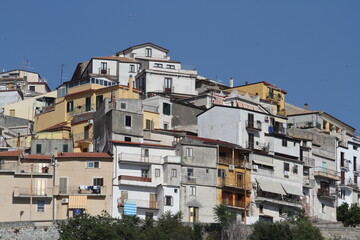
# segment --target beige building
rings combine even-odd
[[[103,210],[109,212],[112,196],[112,176],[113,166],[112,157],[105,153],[61,153],[57,156],[55,187],[54,194],[56,197],[56,206],[55,210],[57,219],[65,219],[74,215],[78,210],[93,215],[101,214]]]
[[[112,173],[113,165],[111,156],[105,153],[63,153],[59,154],[57,159],[50,155],[27,155],[21,150],[0,152],[0,181],[3,185],[0,189],[1,200],[0,209],[0,222],[21,221],[40,221],[44,220],[49,221],[59,219],[65,219],[73,216],[74,212],[79,211],[83,211],[93,215],[99,214],[104,210],[109,212],[110,208],[112,191],[111,186]]]

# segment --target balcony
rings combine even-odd
[[[75,142],[87,142],[91,143],[93,140],[93,133],[91,132],[84,132],[82,133],[74,134],[73,137]]]
[[[18,197],[27,198],[31,197],[36,198],[52,198],[53,194],[53,189],[51,188],[33,188],[31,189],[30,187],[26,188],[19,187],[15,187],[14,190],[14,197]]]
[[[152,182],[152,179],[147,177],[130,176],[126,175],[120,175],[119,177],[118,175],[119,186],[120,184],[125,185],[141,186],[146,187],[156,187],[156,184]]]
[[[246,128],[249,130],[261,131],[262,129],[262,125],[261,121],[252,121],[246,120]]]
[[[285,128],[281,125],[279,126],[269,126],[268,129],[268,133],[270,134],[274,134],[287,135],[287,129]]]
[[[33,166],[29,165],[21,165],[14,163],[2,163],[4,164],[0,164],[0,172],[12,172],[18,175],[46,175],[44,176],[49,175],[49,176],[53,175],[53,167],[49,164],[33,164]]]
[[[162,162],[162,157],[160,156],[146,155],[131,153],[120,153],[119,156],[119,161],[131,162],[142,163],[149,163],[161,164]]]
[[[242,181],[235,181],[235,179],[227,178],[223,178],[225,179],[221,179],[220,186],[224,188],[231,188],[239,190],[246,190],[250,191],[252,186],[252,185],[249,179],[248,183],[247,181],[246,183]]]
[[[315,186],[315,180],[313,179],[308,178],[310,177],[304,177],[303,180],[303,187],[308,188],[314,188]]]
[[[171,87],[165,86],[164,85],[163,90],[165,93],[170,93],[174,92],[174,87]]]
[[[246,142],[246,148],[253,150],[258,150],[268,152],[270,147],[270,143],[268,142],[263,143],[261,142],[255,141],[253,142]]]
[[[269,94],[265,97],[269,100],[279,102],[283,100],[282,97],[274,94]]]
[[[318,197],[326,200],[335,201],[336,199],[336,193],[335,191],[331,191],[327,188],[320,188],[319,190],[318,188],[317,195]]]
[[[110,75],[110,68],[98,68],[98,73],[102,75]]]
[[[304,162],[304,166],[307,167],[311,167],[311,168],[315,167],[315,159],[307,157],[302,157],[302,162]]]
[[[196,184],[196,177],[192,176],[187,176],[186,181],[185,182],[189,184]]]
[[[294,127],[297,128],[305,129],[312,128],[316,128],[320,130],[322,130],[321,128],[321,124],[319,122],[315,122],[310,121],[306,122],[302,122],[290,123],[287,124],[288,128]]]
[[[243,167],[245,167],[246,163],[246,161],[244,159],[240,158],[234,158],[234,159],[230,157],[223,157],[219,156],[219,163],[223,164],[232,165]]]
[[[245,209],[246,205],[247,205],[245,201],[243,200],[238,200],[226,199],[222,199],[221,202],[222,204],[227,206],[232,207],[238,208]],[[247,208],[249,208],[248,205]]]
[[[314,172],[314,176],[317,177],[321,177],[329,179],[339,181],[340,179],[339,174],[340,173],[336,171],[331,169],[320,167],[316,167]]]
[[[106,192],[106,187],[104,186],[94,186],[80,185],[77,185],[73,186],[55,186],[55,194],[58,195],[80,195],[99,196],[105,196]]]
[[[85,104],[83,105],[78,105],[74,107],[72,111],[69,112],[70,115],[81,114],[83,113],[96,111],[96,105],[94,104]]]
[[[138,208],[151,209],[159,209],[159,203],[158,201],[154,201],[138,199],[124,199],[120,198],[119,197],[117,206],[120,207],[124,207],[125,203],[129,203],[136,204],[137,209]]]
[[[276,197],[264,195],[259,195],[255,197],[255,202],[264,202],[279,205],[291,207],[300,208],[300,209],[302,208],[302,204],[300,199],[286,198]]]
[[[355,189],[359,189],[358,185],[357,183],[353,183],[355,182],[350,178],[346,178],[348,179],[341,179],[340,184],[340,188],[350,190]]]
[[[348,171],[349,169],[349,163],[350,161],[345,159],[341,159],[340,162],[340,169],[344,171]]]

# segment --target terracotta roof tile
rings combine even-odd
[[[242,148],[240,145],[235,144],[219,140],[215,139],[204,138],[202,137],[187,135],[187,137],[195,139],[202,141],[216,144],[223,145],[231,147]]]
[[[174,146],[165,145],[155,144],[145,143],[135,142],[131,142],[121,141],[113,140],[110,142],[122,144],[133,145],[139,145],[152,146],[159,147],[174,148]]]
[[[10,151],[0,152],[0,157],[19,157],[23,152],[23,150],[16,150],[14,151]]]
[[[31,154],[27,155],[23,158],[26,160],[50,160],[52,156],[50,155],[34,154]]]
[[[111,158],[113,157],[106,153],[92,152],[63,152],[58,154],[57,158]]]
[[[93,57],[93,59],[97,59],[112,60],[123,62],[136,63],[140,63],[132,59],[123,57],[113,56],[105,56],[103,57]]]

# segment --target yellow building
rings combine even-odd
[[[276,113],[281,115],[285,115],[285,96],[287,92],[267,82],[263,81],[261,82],[253,83],[235,87],[231,88],[232,89],[236,89],[240,92],[242,93],[246,92],[252,95],[258,95],[261,99],[265,100],[270,101],[276,104],[276,108],[275,111]]]
[[[218,162],[217,197],[218,204],[223,204],[231,208],[240,213],[244,222],[246,222],[246,217],[245,208],[248,212],[250,208],[251,182],[251,173],[249,161],[249,150],[243,149],[239,146],[230,144],[219,144],[219,157]]]
[[[35,122],[34,126],[35,132],[41,132],[46,131],[54,132],[60,125],[63,127],[70,127],[72,136],[74,141],[74,151],[88,152],[92,150],[93,134],[93,122],[92,120],[94,112],[100,107],[105,98],[111,98],[111,95],[116,98],[140,99],[141,95],[141,91],[132,87],[132,77],[129,80],[129,86],[115,85],[105,87],[101,85],[92,83],[90,80],[81,85],[80,82],[76,87],[72,81],[66,83],[68,87],[66,89],[67,94],[63,96],[59,93],[54,105],[47,107],[42,113],[35,116]],[[64,89],[64,84],[57,90]]]

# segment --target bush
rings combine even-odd
[[[349,206],[347,203],[343,203],[341,206],[337,207],[337,220],[342,222],[345,227],[352,226],[350,227],[355,227],[360,224],[360,207],[356,204],[352,204],[349,208]]]

